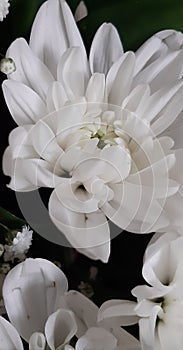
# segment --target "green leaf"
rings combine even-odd
[[[25,221],[17,217],[8,211],[7,211],[1,207],[0,208],[0,231],[7,232],[6,228],[10,230],[12,230],[21,229],[26,223]]]

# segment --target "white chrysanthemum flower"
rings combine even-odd
[[[0,21],[4,21],[3,20],[7,15],[9,12],[9,7],[10,5],[9,0],[0,0]]]
[[[17,232],[16,237],[15,236],[11,245],[5,245],[4,248],[5,249],[4,256],[4,261],[13,261],[17,258],[20,261],[24,260],[26,258],[26,254],[28,251],[32,242],[32,237],[33,231],[28,228],[30,227],[24,226],[23,227],[21,232]]]
[[[182,151],[175,148],[182,146],[182,139],[176,134],[182,130],[183,66],[183,33],[169,30],[158,33],[148,40],[136,53],[130,52],[124,53],[117,31],[111,24],[103,24],[96,33],[92,44],[88,61],[84,47],[73,17],[65,1],[49,0],[41,6],[34,22],[29,45],[21,38],[14,41],[6,54],[15,61],[16,69],[3,84],[4,95],[10,111],[18,126],[10,135],[9,140],[10,145],[4,153],[3,167],[5,174],[12,178],[9,187],[17,191],[30,191],[42,186],[54,188],[49,201],[49,215],[60,231],[64,233],[71,245],[91,258],[107,262],[110,252],[110,234],[109,225],[111,221],[122,229],[139,233],[165,229],[172,225],[183,226],[183,217],[178,209],[182,204],[181,188],[183,181],[182,176]],[[111,237],[116,234],[116,226],[112,225]],[[46,30],[48,24],[50,31]]]

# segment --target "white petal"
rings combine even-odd
[[[45,334],[36,332],[32,334],[29,340],[29,350],[45,350],[46,344],[46,340],[44,335]]]
[[[63,85],[70,99],[74,99],[73,95],[79,96],[83,96],[84,94],[85,89],[89,74],[88,71],[88,65],[86,56],[83,53],[80,47],[73,47],[69,49],[68,48],[62,56],[59,62],[57,72],[57,78]]]
[[[86,98],[88,102],[104,102],[105,92],[105,78],[104,74],[94,73],[91,77],[88,84],[86,91]]]
[[[12,57],[15,62],[16,66],[16,71],[10,75],[10,79],[18,81],[23,83],[31,88],[37,92],[44,101],[45,99],[49,85],[53,82],[53,77],[45,65],[35,56],[25,40],[21,38],[19,38],[12,43],[7,52],[7,57]]]
[[[57,311],[49,316],[45,326],[45,333],[47,341],[48,344],[51,350],[59,350],[63,349],[64,344],[69,343],[69,342],[76,333],[77,329],[77,327],[74,315],[72,311],[63,309],[58,309]]]
[[[29,159],[17,158],[14,164],[14,168],[11,181],[9,187],[16,191],[29,191],[34,190],[40,187],[49,187],[54,188],[55,184],[59,182],[59,176],[55,175],[49,165],[45,160],[39,159]]]
[[[182,103],[183,95],[183,87],[181,87],[178,91],[171,99],[167,104],[163,111],[158,117],[158,118],[152,125],[152,130],[155,136],[156,135],[157,136],[158,135],[168,128],[172,124],[183,109]]]
[[[116,29],[112,24],[108,23],[103,23],[100,27],[96,33],[91,46],[90,55],[90,66],[92,73],[98,72],[99,73],[103,73],[106,75],[113,64],[115,62],[120,58],[123,53],[123,48],[120,39],[119,35]]]
[[[135,61],[135,57],[133,52],[127,52],[115,63],[113,65],[109,71],[106,82],[108,94],[109,96],[109,102],[116,105],[121,106],[123,100],[128,94],[130,90],[133,76],[134,67]]]
[[[5,151],[3,155],[2,163],[2,167],[3,173],[7,176],[12,176],[14,168],[14,161],[13,161],[11,148],[12,147],[8,146]]]
[[[140,117],[142,115],[145,107],[143,106],[146,105],[146,102],[150,94],[150,90],[149,86],[144,84],[145,85],[139,85],[131,91],[129,95],[125,98],[122,104],[122,108],[124,108],[133,112],[139,113]]]
[[[102,349],[109,350],[115,350],[117,345],[117,340],[111,333],[106,330],[102,328],[96,327],[98,328],[94,327],[88,330],[84,336],[83,336],[77,341],[76,346],[76,350],[91,350],[89,349],[96,350],[104,350]]]
[[[99,307],[98,318],[98,322],[108,319],[110,320],[113,325],[113,321],[115,325],[116,326],[122,326],[134,324],[138,322],[138,318],[136,315],[135,309],[136,303],[131,301],[125,300],[109,300],[102,304],[100,308]]]
[[[58,185],[55,190],[59,200],[62,204],[64,206],[70,210],[75,212],[78,213],[87,213],[85,214],[91,213],[97,210],[98,210],[98,200],[95,196],[91,196],[86,190],[83,190],[79,188],[74,189],[71,184],[72,183],[64,183],[59,185]]]
[[[46,107],[43,101],[37,93],[36,93],[30,88],[24,84],[11,80],[7,80],[3,82],[2,87],[6,103],[11,113],[13,118],[18,125],[33,124],[47,114]]]
[[[133,86],[135,86],[142,83],[149,83],[153,91],[155,91],[159,89],[167,84],[180,78],[183,68],[182,60],[183,56],[183,51],[175,51],[173,52],[167,53],[167,55],[163,57],[158,58],[157,60],[153,62],[138,74],[135,78],[133,82]]]
[[[140,319],[139,323],[140,333],[140,340],[142,345],[142,349],[146,349],[150,350],[155,348],[154,347],[155,329],[157,317],[159,312],[161,312],[161,307],[157,305],[155,305],[153,309],[150,317],[146,319],[147,318],[144,318]]]
[[[41,121],[37,122],[35,126],[30,130],[29,134],[29,138],[31,139],[33,146],[40,158],[44,159],[53,164],[57,159],[63,152],[63,151],[56,141],[56,137],[54,133],[44,120],[39,120]]]
[[[52,220],[59,229],[66,237],[71,244],[71,245],[84,254],[93,259],[100,259],[104,262],[108,261],[109,256],[110,252],[110,236],[109,227],[107,221],[105,217],[101,211],[97,211],[94,213],[87,214],[87,215],[74,212],[66,208],[59,200],[55,191],[53,191],[50,197],[49,204],[49,213]]]
[[[135,76],[139,71],[141,71],[143,68],[147,63],[153,56],[154,54],[158,52],[158,51],[161,47],[162,42],[161,42],[160,38],[156,37],[157,36],[153,36],[147,40],[136,52],[135,54],[136,58],[135,73],[134,71]]]
[[[97,176],[105,182],[119,182],[125,179],[128,175],[130,171],[131,167],[131,159],[129,151],[125,148],[117,145],[118,146],[114,145],[116,146],[104,147],[96,157],[92,155],[85,159],[76,166],[74,173],[73,180],[78,181],[85,182],[90,179],[94,178]]]
[[[175,30],[169,29],[168,30],[164,30],[159,32],[155,34],[155,36],[161,39],[167,46],[170,50],[178,50],[178,49],[182,48],[183,42],[183,36],[182,32],[179,32]]]
[[[160,112],[161,114],[163,110],[172,98],[174,98],[179,90],[182,86],[183,85],[183,81],[179,80],[179,81],[174,82],[163,88],[157,91],[153,94],[151,96],[147,101],[146,106],[145,104],[144,116],[146,120],[151,121],[156,118],[157,119]]]
[[[6,320],[2,317],[0,315],[0,350],[22,350],[24,349],[23,346],[21,339],[16,329]]]
[[[53,112],[62,108],[68,100],[68,98],[65,90],[63,86],[60,82],[55,81],[48,91],[47,98],[47,107],[49,112]]]
[[[64,294],[64,301],[66,302],[67,308],[74,312],[75,318],[77,325],[77,334],[76,334],[78,338],[82,336],[90,327],[94,327],[96,325],[97,319],[98,307],[89,299],[79,292],[70,290],[70,291]]]
[[[61,56],[67,48],[74,46],[80,46],[85,55],[85,49],[81,37],[70,9],[66,1],[52,0],[48,0],[43,4],[38,12],[33,24],[30,40],[30,45],[33,50],[40,59],[44,62],[55,77],[56,77],[57,66]]]
[[[45,323],[49,315],[57,310],[61,301],[61,297],[68,288],[67,279],[61,270],[49,261],[42,259],[28,259],[13,268],[6,277],[3,288],[3,296],[8,316],[12,323],[16,328],[21,336],[28,342],[32,333],[37,332],[43,332]]]
[[[29,133],[32,128],[32,125],[23,125],[25,126],[20,126],[12,130],[9,135],[9,143],[11,148],[12,156],[13,159],[20,158],[37,158],[38,156],[37,152],[34,149],[29,138]]]

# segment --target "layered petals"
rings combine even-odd
[[[76,25],[74,18],[68,5],[65,0],[48,0],[41,6],[34,21],[31,33],[30,40],[30,46],[34,52],[45,64],[56,78],[56,75],[58,63],[62,54],[69,48],[73,46],[79,46],[85,55],[86,55],[84,46],[79,32]],[[47,31],[48,25],[49,27],[49,31]]]

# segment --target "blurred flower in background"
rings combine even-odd
[[[10,4],[9,0],[0,0],[0,21],[3,21],[6,17],[9,12],[9,8]]]

